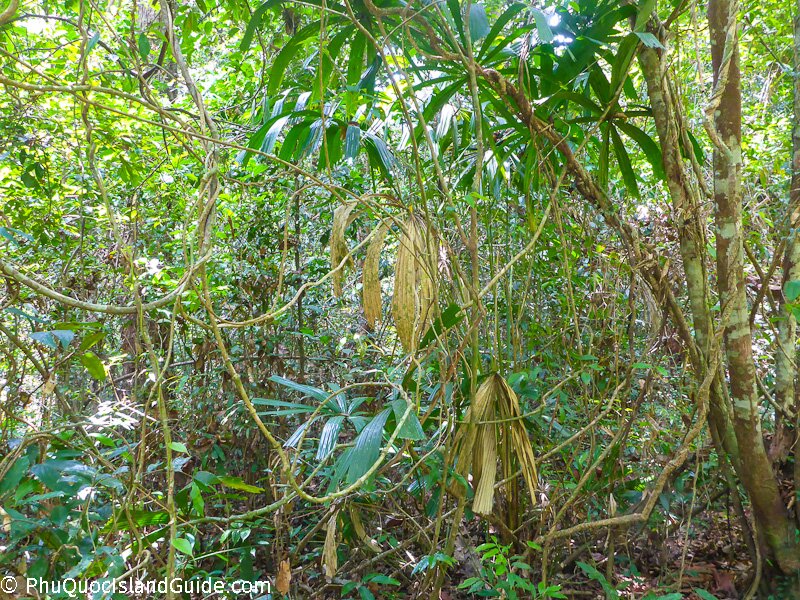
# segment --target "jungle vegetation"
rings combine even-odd
[[[800,393],[797,328],[800,300],[800,2],[784,0],[213,0],[0,0],[0,572],[0,599],[32,596],[16,582],[65,580],[271,581],[255,598],[648,598],[800,598]],[[83,597],[143,598],[96,588]],[[171,588],[146,597],[191,597]],[[67,598],[63,589],[39,597]]]

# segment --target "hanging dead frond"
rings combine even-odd
[[[436,305],[438,245],[432,232],[423,220],[412,215],[403,225],[397,256],[395,272],[395,285],[392,306],[392,311],[398,336],[404,349],[409,353],[416,350],[420,336],[432,321]]]
[[[275,585],[278,592],[283,595],[287,595],[290,590],[290,585],[292,576],[290,566],[288,560],[281,560],[280,562]]]
[[[323,549],[323,569],[325,576],[328,580],[332,580],[336,573],[338,568],[338,564],[337,547],[338,548],[336,527],[338,515],[338,510],[333,513],[327,525],[326,537]]]
[[[521,408],[516,394],[503,377],[495,373],[495,378],[500,389],[499,397],[500,403],[499,416],[504,421],[502,425],[504,434],[510,442],[511,453],[516,459],[517,465],[522,472],[532,500],[535,502],[538,485],[535,458],[526,427],[523,421]],[[508,468],[506,472],[512,472],[512,468]]]
[[[388,230],[388,226],[382,223],[378,228],[367,249],[363,267],[362,282],[362,299],[365,318],[369,328],[373,330],[377,322],[381,320],[382,301],[379,270],[380,262],[380,256]]]
[[[492,512],[495,484],[497,476],[497,460],[500,456],[504,474],[515,473],[517,468],[521,469],[533,502],[536,502],[537,476],[534,454],[523,422],[518,398],[513,390],[499,374],[492,374],[480,385],[455,436],[459,448],[457,456],[457,471],[464,479],[471,473],[474,490],[473,511],[477,514],[488,514]],[[508,464],[513,460],[515,464]]]
[[[381,546],[373,539],[368,536],[362,521],[358,507],[351,503],[348,510],[353,530],[360,541],[365,544],[367,548],[376,553],[381,553]]]
[[[336,269],[349,253],[349,249],[345,237],[345,232],[356,216],[353,212],[356,205],[355,201],[339,206],[334,211],[332,228],[330,238],[330,248],[331,270]],[[335,296],[340,297],[342,293],[342,285],[345,267],[333,272],[333,287]]]

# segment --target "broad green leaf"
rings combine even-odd
[[[233,489],[250,493],[260,493],[265,490],[262,488],[245,483],[240,477],[226,476],[218,476],[218,481],[227,487]]]
[[[261,151],[268,154],[272,153],[279,134],[290,119],[289,115],[283,116],[276,119],[264,136],[261,146]]]
[[[180,442],[172,442],[168,445],[172,450],[176,452],[188,454],[189,452],[185,444]]]
[[[393,155],[384,141],[373,133],[368,131],[363,133],[365,140],[365,144],[368,150],[379,166],[384,175],[391,178],[392,170],[396,162]]]
[[[269,380],[303,394],[304,396],[311,397],[323,402],[330,396],[330,394],[321,389],[292,381],[288,379],[278,376],[271,376]]]
[[[470,36],[473,43],[486,37],[490,30],[485,8],[482,3],[469,4],[469,20]]]
[[[303,423],[302,423],[286,441],[283,447],[290,448],[298,448],[301,441],[307,434],[306,432],[320,417],[315,417]]]
[[[30,465],[30,459],[26,456],[20,456],[8,470],[2,480],[0,480],[0,496],[16,488],[24,477]]]
[[[260,5],[253,14],[248,24],[239,46],[239,47],[242,52],[246,52],[250,47],[255,31],[261,24],[265,14],[270,9],[280,4],[284,0],[268,0]]]
[[[149,41],[145,33],[140,33],[138,37],[138,48],[141,59],[146,62],[147,61],[151,51],[151,46]]]
[[[45,331],[43,332],[33,332],[29,334],[30,338],[50,348],[54,349],[58,349],[58,345],[56,340],[52,333],[53,332]]]
[[[283,416],[287,416],[297,414],[301,414],[314,412],[315,407],[303,404],[284,401],[273,399],[253,398],[252,403],[257,406],[269,406],[276,407],[276,410],[268,411],[259,411],[258,415]]]
[[[316,459],[321,461],[327,458],[333,451],[338,440],[345,417],[342,415],[338,415],[329,418],[325,423],[322,430],[316,454]]]
[[[505,25],[518,14],[525,9],[525,5],[521,3],[515,3],[508,7],[492,26],[484,41],[478,54],[479,58],[483,58],[485,54],[489,49],[497,37],[502,31]]]
[[[126,531],[130,529],[132,525],[138,528],[146,527],[154,525],[165,524],[169,522],[169,514],[166,510],[155,511],[131,508],[126,509],[116,509],[114,512],[114,517],[109,519],[102,529],[103,533],[107,533],[111,531]]]
[[[610,85],[612,92],[616,92],[627,76],[631,64],[637,47],[639,42],[638,37],[633,34],[628,34],[619,45],[612,69],[611,85]]]
[[[420,349],[424,349],[440,336],[460,322],[465,316],[460,307],[454,303],[450,303],[445,309],[434,321],[428,329],[420,342]]]
[[[190,541],[184,538],[174,538],[172,541],[172,545],[179,551],[184,554],[190,556],[192,555],[192,545]]]
[[[76,334],[70,330],[53,330],[51,331],[33,332],[29,334],[29,337],[40,343],[53,349],[58,349],[60,344],[62,348],[66,349],[74,338]]]
[[[792,280],[785,283],[784,288],[784,294],[788,302],[794,302],[800,295],[800,280]]]
[[[397,435],[398,439],[420,440],[425,439],[425,435],[416,412],[412,407],[406,419]],[[408,406],[407,402],[403,398],[399,398],[390,403],[396,420],[399,423],[406,411]]]
[[[204,485],[209,486],[213,485],[219,482],[219,480],[217,476],[207,471],[198,471],[193,474],[193,479],[199,482]]]
[[[107,332],[101,331],[96,331],[89,334],[82,339],[79,349],[80,351],[85,352],[87,351],[105,338]]]
[[[104,364],[97,355],[90,351],[85,353],[80,356],[80,361],[92,377],[98,381],[102,381],[106,379],[107,372]]]
[[[635,173],[631,164],[630,158],[620,137],[615,128],[611,127],[610,134],[616,157],[623,179],[624,184],[628,190],[634,197],[639,198],[640,194]]]
[[[459,36],[462,42],[464,42],[464,30],[461,6],[459,0],[447,0],[447,4],[452,21]]]
[[[68,347],[75,337],[75,332],[70,329],[55,329],[50,333],[60,342],[62,347],[65,349]]]
[[[344,477],[349,485],[357,480],[371,468],[379,457],[384,428],[391,410],[387,408],[371,419],[362,429],[354,441],[354,445],[345,451],[336,462],[329,484],[329,491],[335,489]]]
[[[662,161],[662,154],[659,145],[648,135],[643,131],[637,127],[628,123],[620,121],[615,121],[615,127],[636,142],[642,150],[647,158],[653,169],[654,174],[661,180],[665,180],[665,174]]]
[[[634,30],[638,32],[643,31],[647,24],[656,6],[656,0],[641,0],[638,7]]]
[[[635,32],[635,35],[641,40],[643,44],[650,48],[660,49],[664,49],[664,47],[658,39],[652,33],[646,32]]]
[[[548,18],[541,10],[534,8],[530,8],[531,11],[534,17],[537,31],[540,39],[543,43],[549,44],[554,40],[554,36],[550,27]]]
[[[344,158],[353,160],[357,157],[360,144],[361,134],[361,128],[356,124],[350,123],[347,127],[345,141]]]
[[[320,25],[319,21],[314,21],[296,33],[286,45],[280,51],[273,62],[270,69],[270,76],[267,89],[267,93],[271,96],[277,93],[289,64],[305,47],[304,42],[312,37],[315,33],[318,34],[320,29]]]

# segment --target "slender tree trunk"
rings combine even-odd
[[[639,54],[639,62],[646,81],[651,106],[662,151],[662,161],[673,206],[675,211],[680,250],[686,281],[695,338],[698,349],[699,364],[693,364],[699,382],[703,380],[708,367],[716,369],[716,365],[706,365],[710,349],[710,341],[714,333],[709,301],[710,293],[705,260],[707,232],[701,206],[700,190],[687,173],[681,153],[679,129],[683,121],[678,105],[671,94],[667,68],[661,51],[643,46]],[[710,421],[731,461],[738,470],[738,448],[733,428],[730,408],[723,394],[721,378],[717,377],[712,384],[710,395]]]
[[[773,443],[774,451],[770,453],[776,458],[784,459],[794,440],[795,424],[784,419],[784,414],[793,414],[795,407],[797,365],[796,340],[796,318],[793,311],[786,303],[786,282],[800,280],[800,240],[798,240],[798,228],[800,228],[800,78],[795,76],[793,82],[793,119],[790,193],[787,220],[788,233],[783,262],[783,293],[779,294],[780,308],[780,319],[777,325],[777,345],[775,361],[776,380],[775,387],[776,402],[783,411],[776,414],[776,431]],[[793,67],[796,74],[800,68],[800,0],[795,4],[794,28]]]
[[[800,279],[800,231],[800,75],[800,4],[800,0],[796,0],[793,24],[793,70],[795,75],[793,81],[793,114],[791,176],[790,187],[789,238],[787,247],[788,265],[784,265],[784,280],[793,280]],[[792,370],[791,387],[783,402],[785,407],[791,407],[790,414],[795,414],[794,474],[795,498],[800,491],[800,421],[800,404],[794,384],[794,376],[798,370],[796,365]],[[796,360],[796,328],[793,313],[791,338],[784,340],[789,356]],[[797,520],[800,524],[800,505],[796,505]]]
[[[724,334],[734,420],[734,428],[740,450],[741,467],[740,477],[750,497],[756,523],[765,543],[782,571],[793,574],[800,566],[794,535],[764,443],[758,409],[755,369],[745,285],[742,230],[741,147],[741,87],[738,45],[734,9],[735,3],[730,0],[710,0],[708,8],[709,25],[715,93],[712,97],[713,123],[710,127],[714,143],[714,191],[718,284],[722,313],[727,315]]]

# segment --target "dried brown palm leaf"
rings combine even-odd
[[[488,514],[492,511],[498,456],[502,464],[504,477],[508,478],[517,468],[510,463],[515,460],[522,472],[533,502],[536,498],[537,480],[535,457],[523,422],[518,398],[513,390],[499,374],[492,374],[480,385],[456,435],[456,442],[458,446],[457,471],[464,479],[471,472],[475,494],[472,509],[478,514]]]
[[[377,322],[381,320],[381,314],[382,302],[379,271],[380,257],[388,228],[383,222],[378,228],[367,249],[363,267],[362,282],[362,301],[365,318],[370,329],[374,329]]]
[[[355,201],[337,207],[334,211],[332,228],[330,238],[330,250],[331,270],[337,269],[341,263],[349,253],[349,249],[345,239],[345,232],[356,216],[353,212],[356,205]],[[342,293],[342,285],[344,274],[344,268],[334,271],[333,276],[333,282],[334,296],[339,297]]]
[[[335,576],[338,568],[338,560],[337,549],[338,545],[336,531],[338,510],[333,513],[327,525],[326,537],[323,549],[323,569],[325,577],[330,581]]]
[[[489,514],[493,511],[494,487],[496,481],[498,444],[495,423],[480,425],[476,447],[478,451],[474,457],[473,467],[475,471],[479,470],[473,503],[473,511],[477,514]]]
[[[502,419],[508,420],[503,424],[511,446],[511,453],[515,456],[527,485],[531,498],[535,502],[538,485],[538,478],[536,468],[535,458],[528,434],[522,419],[522,412],[517,395],[501,375],[494,374],[499,386],[500,408],[499,413]]]
[[[404,223],[400,236],[396,262],[394,291],[392,303],[392,312],[398,337],[404,349],[409,352],[414,350],[416,346],[415,333],[416,311],[416,256],[418,228],[416,221],[412,216]]]
[[[392,310],[397,332],[404,349],[409,352],[415,351],[420,337],[432,321],[436,307],[438,247],[435,235],[421,218],[412,215],[404,224],[401,232],[395,272],[395,288],[392,306]]]
[[[290,590],[290,585],[292,576],[290,566],[288,560],[282,560],[279,564],[279,568],[276,580],[276,588],[279,593],[286,596]]]

